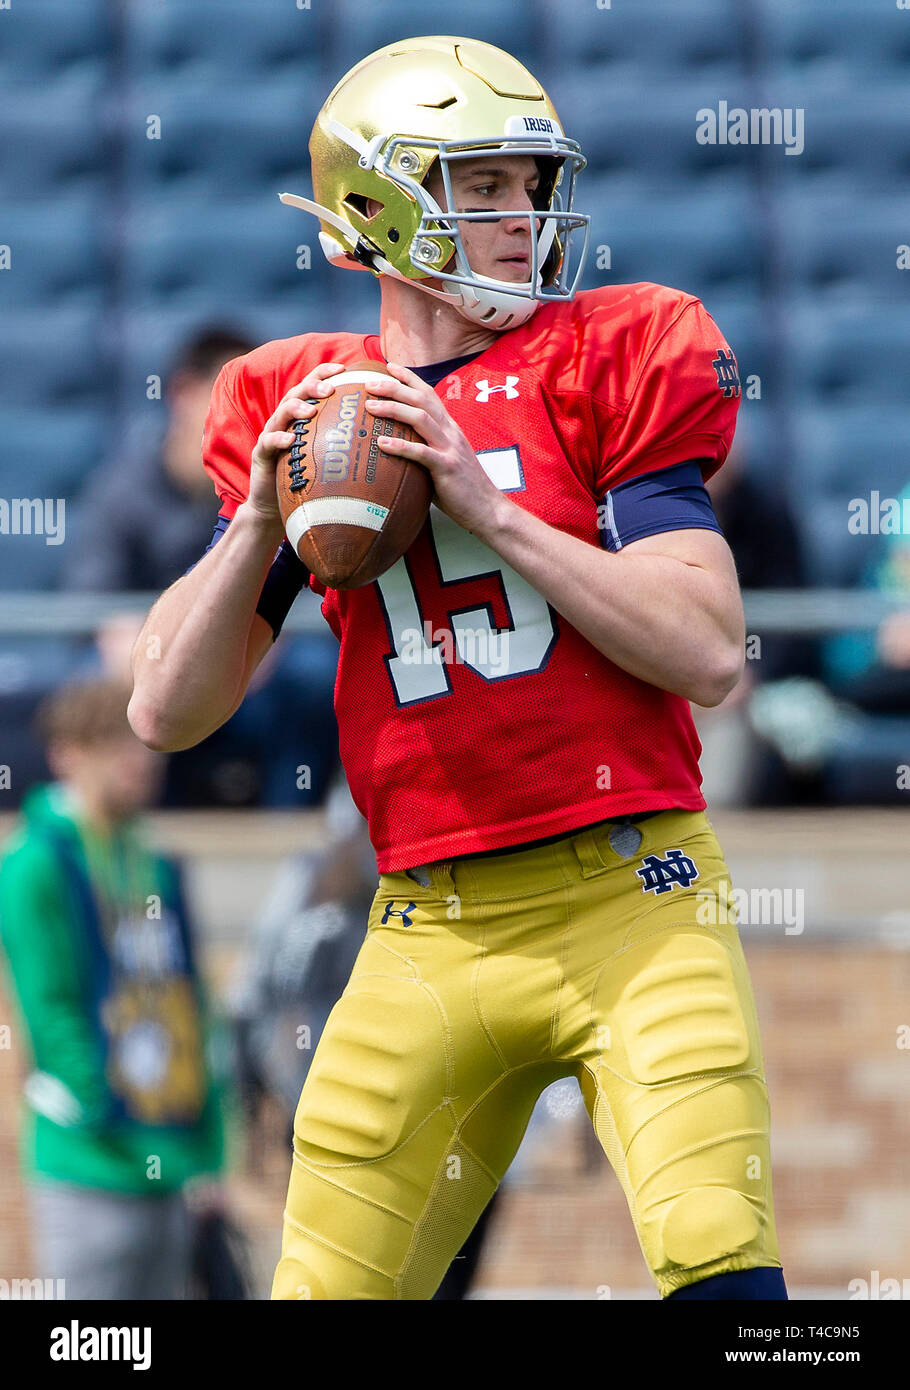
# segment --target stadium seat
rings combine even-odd
[[[87,473],[111,446],[111,415],[97,408],[85,407],[61,412],[56,437],[48,441],[36,441],[36,413],[3,405],[3,431],[0,435],[0,471],[5,479],[3,497],[72,498],[76,496]],[[59,550],[59,545],[48,549]]]
[[[39,90],[45,101],[47,81],[52,80],[56,100],[74,84],[85,83],[96,89],[101,89],[116,51],[113,44],[113,8],[107,0],[42,0],[38,5],[20,4],[14,0],[2,10],[3,43],[0,47],[0,91],[7,97],[19,88],[23,92]]]
[[[904,302],[877,306],[871,314],[868,299],[860,298],[823,305],[811,294],[806,300],[792,302],[789,309],[789,335],[798,372],[794,378],[793,398],[805,400],[807,393],[822,405],[840,406],[874,401],[886,408],[902,404],[906,409],[903,436],[910,439],[910,315]]]
[[[801,69],[788,81],[782,73],[777,80],[767,76],[764,105],[799,108],[804,110],[804,150],[800,155],[788,156],[780,149],[769,149],[768,165],[784,190],[804,185],[854,198],[858,191],[875,195],[898,194],[905,188],[910,164],[910,124],[902,114],[906,106],[906,81],[884,84],[877,76],[874,88],[858,88],[846,91],[810,81]]]
[[[751,211],[751,201],[735,186],[705,193],[691,183],[677,184],[658,193],[652,188],[643,189],[634,200],[613,189],[611,176],[587,177],[579,185],[578,206],[592,215],[591,241],[584,279],[585,286],[612,280],[617,283],[649,280],[674,286],[704,298],[714,293],[732,295],[746,293],[756,284],[761,248]],[[609,250],[610,268],[598,266],[598,260],[604,261]]]
[[[364,4],[359,0],[334,0],[331,9],[331,21],[335,34],[335,51],[338,70],[336,80],[359,59],[380,48],[401,39],[430,34],[451,33],[477,39],[504,48],[526,63],[532,63],[539,52],[539,36],[536,7],[525,0],[461,0],[445,19],[423,0],[395,0],[394,5]]]
[[[717,110],[717,88],[710,81],[663,83],[649,91],[644,101],[640,83],[606,88],[596,67],[579,71],[561,92],[557,108],[566,133],[580,142],[593,174],[632,175],[662,185],[700,179],[748,178],[763,158],[755,146],[697,142],[698,113],[705,109]]]
[[[97,197],[64,193],[54,201],[53,215],[48,217],[46,209],[33,203],[7,202],[3,210],[1,240],[10,247],[11,271],[0,276],[0,303],[5,311],[27,308],[36,311],[65,312],[99,308],[108,293],[113,264],[108,202]]]
[[[241,198],[260,196],[271,202],[281,190],[306,192],[309,187],[307,142],[319,105],[316,91],[287,79],[259,85],[238,101],[235,92],[204,87],[187,91],[162,79],[137,87],[129,100],[125,134],[126,190],[130,199],[158,197],[164,189],[174,196],[208,198],[214,210]],[[157,133],[151,118],[159,118],[161,138],[149,138]]]
[[[91,72],[74,76],[71,81],[54,83],[45,92],[37,82],[23,93],[10,89],[0,91],[0,127],[4,133],[0,145],[0,181],[5,201],[36,203],[43,218],[60,199],[92,195],[112,195],[113,145],[99,96],[104,73]]]
[[[800,295],[815,296],[820,304],[842,300],[866,305],[867,310],[907,300],[910,289],[910,270],[898,270],[898,247],[910,244],[910,198],[899,185],[893,191],[860,197],[848,190],[791,188],[779,190],[772,207],[781,273],[780,290],[787,304]]]
[[[876,85],[893,81],[905,84],[910,55],[910,30],[906,15],[895,3],[867,4],[860,0],[826,0],[822,6],[791,0],[763,0],[754,7],[760,33],[762,59],[771,74],[790,72],[795,80],[832,90],[840,89],[852,93],[866,74]]]
[[[274,201],[258,197],[239,202],[232,197],[219,204],[170,196],[133,205],[124,223],[123,269],[131,307],[169,307],[201,296],[221,296],[227,309],[236,296],[254,303],[303,294],[304,286],[315,282],[317,295],[328,268],[316,240],[317,222]],[[310,269],[297,269],[299,244],[309,246]]]
[[[867,403],[860,405],[802,406],[794,411],[792,422],[793,455],[784,474],[806,547],[810,573],[815,584],[847,585],[857,582],[878,540],[874,534],[855,534],[848,530],[849,502],[877,490],[882,498],[897,497],[910,481],[910,462],[906,452],[907,410],[899,406],[877,408]]]
[[[322,81],[332,32],[328,7],[318,3],[301,9],[291,0],[198,0],[187,6],[184,0],[132,0],[123,10],[123,60],[127,81],[154,81],[171,88],[236,94],[238,87],[248,83],[251,93],[262,83],[292,78],[304,89]],[[294,113],[288,112],[289,126]]]
[[[111,360],[106,345],[107,322],[99,300],[90,308],[64,309],[46,303],[38,310],[25,308],[4,317],[4,332],[0,339],[0,408],[16,410],[38,407],[55,413],[61,432],[67,428],[72,414],[85,409],[109,409],[112,391]]]
[[[705,77],[717,84],[735,82],[743,61],[743,36],[741,30],[741,6],[734,0],[687,0],[684,6],[676,0],[651,0],[640,6],[618,4],[605,10],[593,2],[580,4],[575,0],[545,0],[541,7],[545,25],[542,57],[557,78],[561,73],[563,82],[580,67],[595,69],[606,93],[616,84],[655,84],[668,80],[678,81],[681,75]]]
[[[36,444],[36,414],[4,409],[0,461],[0,475],[4,479],[2,495],[7,504],[24,499],[28,504],[27,512],[16,509],[16,522],[10,509],[9,530],[0,537],[0,592],[56,588],[66,550],[67,535],[72,533],[74,501],[87,475],[110,444],[110,436],[105,437],[105,415],[98,410],[67,411],[58,442]]]

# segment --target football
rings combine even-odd
[[[335,389],[321,401],[311,419],[296,421],[290,426],[298,440],[279,462],[277,481],[280,512],[288,539],[301,560],[323,585],[335,589],[353,589],[369,584],[390,568],[410,546],[427,518],[433,490],[430,473],[420,465],[384,452],[376,442],[383,435],[413,440],[420,438],[410,427],[394,420],[373,415],[364,408],[370,393],[366,383],[375,374],[391,375],[382,361],[363,361],[328,379]]]

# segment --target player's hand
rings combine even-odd
[[[481,535],[504,502],[503,495],[488,478],[462,430],[453,419],[434,389],[408,368],[391,362],[386,365],[392,375],[371,377],[369,388],[372,393],[365,407],[378,416],[395,419],[412,427],[421,437],[422,443],[381,436],[377,443],[385,451],[424,465],[432,475],[438,506],[468,531]]]
[[[295,437],[288,427],[294,420],[308,418],[315,412],[316,406],[313,402],[326,398],[334,390],[324,379],[344,370],[344,365],[335,361],[320,364],[287,392],[265,425],[251,455],[250,486],[247,507],[266,522],[274,523],[279,537],[283,530],[277,495],[276,470],[279,459],[295,442]]]

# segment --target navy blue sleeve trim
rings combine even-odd
[[[256,610],[272,627],[273,638],[277,638],[294,601],[309,579],[309,572],[300,560],[288,541],[284,540],[278,550],[264,582]],[[231,518],[218,514],[212,538],[204,553],[208,554],[225,533]],[[190,572],[196,565],[192,565],[185,573]]]
[[[209,553],[224,534],[230,522],[230,518],[220,514],[216,518],[212,539],[203,553],[204,555]],[[199,562],[195,561],[184,571],[184,576],[190,574]]]
[[[309,571],[300,560],[289,541],[285,539],[281,544],[265,580],[256,611],[272,626],[274,638],[278,636],[294,601],[309,579]]]
[[[691,460],[626,481],[606,493],[598,510],[602,545],[610,551],[616,552],[633,541],[664,532],[686,529],[708,529],[723,534],[702,478],[699,460]]]
[[[216,543],[225,533],[230,522],[230,518],[226,516],[219,514],[216,521],[212,538],[204,553],[211,551]]]

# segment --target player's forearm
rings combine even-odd
[[[631,675],[702,705],[718,705],[741,676],[744,654],[742,607],[738,592],[720,577],[700,567],[670,557],[645,553],[616,555],[560,531],[503,497],[480,538],[490,545],[598,650]]]
[[[165,592],[152,609],[133,650],[134,693],[129,706],[130,723],[138,737],[150,746],[166,752],[194,746],[230,717],[242,699],[256,660],[263,654],[253,650],[258,623],[254,628],[255,612],[264,579],[281,539],[281,528],[241,506],[223,538],[174,586]]]

